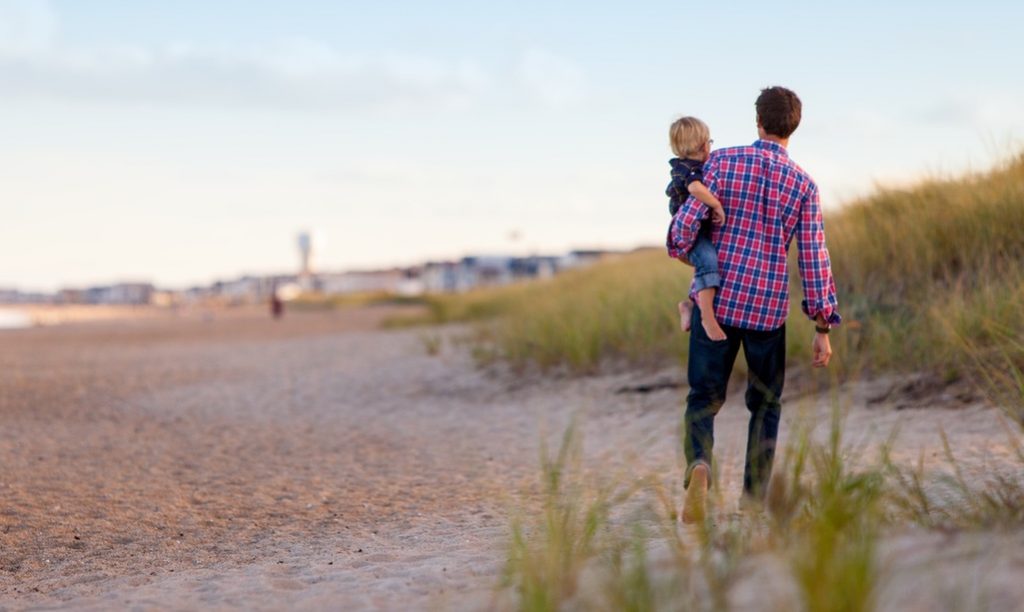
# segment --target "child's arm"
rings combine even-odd
[[[701,181],[691,181],[687,187],[689,193],[711,209],[712,213],[712,222],[717,225],[721,225],[725,223],[725,218],[724,209],[721,203],[707,188]]]

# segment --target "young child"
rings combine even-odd
[[[717,289],[721,284],[717,260],[717,254],[711,240],[711,224],[720,225],[726,221],[722,204],[703,184],[702,168],[710,153],[712,142],[708,126],[702,121],[694,117],[682,117],[672,124],[669,131],[671,148],[677,157],[671,160],[671,181],[665,191],[668,196],[670,213],[674,216],[687,197],[691,195],[707,206],[711,212],[710,219],[704,221],[695,245],[687,255],[689,262],[695,269],[695,287],[702,325],[709,338],[714,341],[725,340],[726,336],[715,316],[713,304]],[[682,329],[689,332],[693,304],[687,299],[678,303]]]

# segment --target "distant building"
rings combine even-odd
[[[0,289],[0,304],[44,304],[53,303],[56,297],[52,294],[36,292],[24,292],[14,289]]]
[[[611,253],[609,251],[599,250],[575,250],[560,258],[559,266],[562,268],[575,268],[590,265],[596,263]]]
[[[597,252],[580,252],[562,257],[547,256],[512,257],[508,256],[468,256],[457,262],[429,262],[422,269],[420,277],[424,291],[434,293],[457,293],[480,287],[499,286],[522,280],[550,278],[564,269],[587,265],[599,259]]]
[[[247,275],[236,279],[230,280],[217,281],[207,288],[195,287],[186,291],[185,296],[186,301],[196,302],[210,299],[231,304],[252,304],[268,301],[275,290],[286,285],[296,285],[300,276],[295,275],[282,275],[260,276]]]
[[[401,293],[403,286],[409,278],[409,274],[406,270],[397,269],[375,271],[355,271],[331,274],[319,274],[319,288],[323,293],[331,294],[369,293],[374,292]]]
[[[534,278],[535,279],[545,279],[554,276],[560,269],[560,258],[551,256],[531,256],[533,257],[517,258],[512,260],[511,265],[512,277],[517,280]]]
[[[300,269],[297,274],[273,275],[246,275],[232,280],[220,280],[208,286],[197,286],[180,290],[157,290],[151,283],[131,282],[85,288],[64,288],[55,294],[23,293],[14,289],[0,289],[0,303],[102,304],[176,306],[211,302],[223,304],[254,304],[267,301],[275,291],[286,300],[307,291],[317,291],[329,294],[344,294],[377,292],[401,295],[418,295],[424,293],[459,293],[482,287],[499,286],[523,280],[549,278],[565,270],[591,265],[612,253],[604,250],[576,250],[560,256],[538,256],[470,255],[459,260],[430,262],[416,267],[316,274],[312,264],[316,243],[312,233],[304,232],[299,235]]]
[[[130,282],[106,286],[96,286],[83,289],[67,288],[60,290],[56,297],[56,302],[64,304],[115,305],[149,305],[156,288],[150,283]]]
[[[424,291],[428,293],[452,293],[465,291],[472,287],[471,280],[461,262],[429,262],[422,268],[421,277]]]
[[[513,279],[512,267],[513,263],[513,257],[487,256],[470,256],[465,258],[459,263],[470,288],[478,287],[497,286],[509,284]]]
[[[104,303],[112,304],[135,305],[146,305],[151,303],[152,296],[155,291],[154,285],[150,283],[123,283],[109,287],[105,296],[106,300]]]
[[[240,278],[228,281],[220,281],[214,284],[215,291],[217,296],[224,298],[231,303],[245,303],[254,302],[260,300],[261,296],[269,295],[266,279],[250,276],[244,276]]]

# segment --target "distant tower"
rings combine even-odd
[[[308,231],[303,231],[298,235],[297,242],[300,253],[301,263],[299,278],[299,282],[302,287],[307,290],[312,289],[313,285],[313,270],[314,240],[313,234]]]

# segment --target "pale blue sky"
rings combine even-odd
[[[625,247],[661,243],[668,220],[663,190],[668,168],[667,124],[679,114],[697,114],[709,123],[718,147],[754,140],[753,103],[760,87],[778,83],[795,89],[804,101],[804,123],[792,139],[791,155],[817,178],[829,208],[883,184],[905,184],[931,173],[980,169],[1019,146],[1024,132],[1024,45],[1018,32],[1024,6],[1002,2],[859,2],[834,6],[811,2],[639,2],[635,3],[527,2],[129,1],[0,0],[0,285],[44,289],[135,278],[175,287],[239,274],[285,271],[297,266],[294,234],[313,227],[326,237],[317,259],[325,270],[409,263],[470,253],[559,251],[574,247]]]

